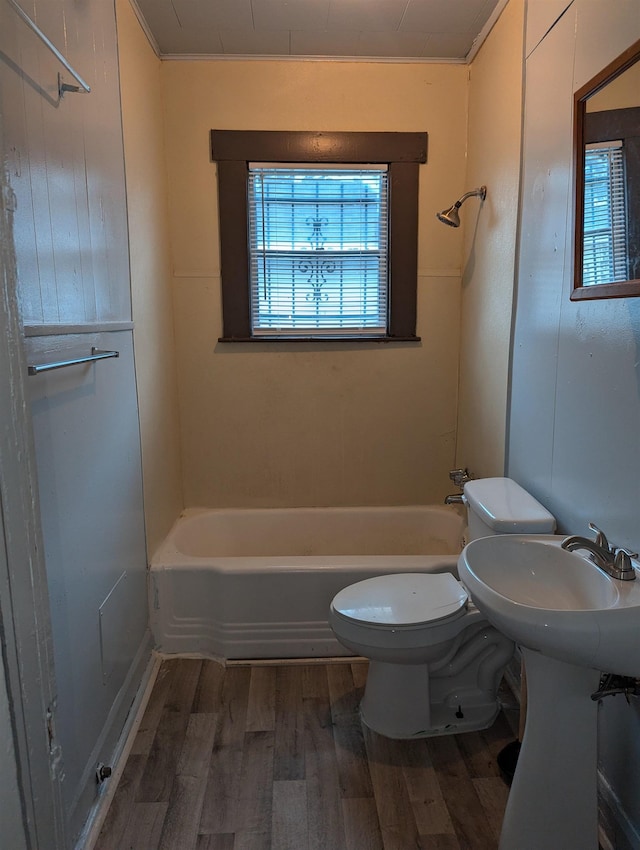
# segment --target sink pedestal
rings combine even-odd
[[[528,702],[525,732],[504,818],[499,850],[598,850],[597,759],[597,718],[598,704],[589,697],[599,686],[600,674],[596,671],[559,661],[523,647],[528,689]]]

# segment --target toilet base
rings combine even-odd
[[[500,710],[496,694],[452,680],[445,677],[441,679],[434,678],[426,664],[393,664],[371,661],[365,691],[360,708],[361,721],[371,730],[393,739],[409,739],[453,734],[484,729],[492,725]]]
[[[375,720],[370,723],[361,705],[360,716],[362,723],[371,730],[388,738],[399,740],[405,740],[456,734],[466,732],[478,731],[489,728],[494,722],[501,707],[492,705],[465,714],[463,719],[456,718],[454,723],[450,722],[450,709],[442,710],[440,719],[437,711],[431,713],[432,725],[428,728],[409,732],[408,729],[390,728],[385,725],[375,725]]]

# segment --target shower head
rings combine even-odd
[[[460,207],[468,198],[476,196],[480,197],[483,202],[486,197],[486,186],[482,186],[466,193],[457,201],[451,207],[436,214],[439,221],[452,227],[459,227],[460,220],[458,211]]]
[[[436,214],[439,221],[452,227],[459,227],[460,223],[460,217],[459,219],[458,209],[462,202],[458,202],[449,208]]]

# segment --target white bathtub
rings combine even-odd
[[[456,507],[415,506],[405,507],[264,509],[256,510],[186,510],[152,559],[150,577],[151,623],[158,651],[169,653],[194,653],[230,659],[255,658],[326,657],[349,654],[335,639],[326,621],[332,596],[347,585],[372,576],[394,572],[456,572],[457,556],[461,549],[463,520]]]

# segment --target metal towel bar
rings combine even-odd
[[[90,87],[72,67],[67,60],[53,44],[37,25],[26,13],[18,3],[14,0],[7,0],[22,20],[39,38],[77,82],[80,86],[74,86],[63,83],[58,74],[58,87],[60,97],[66,91],[80,93],[90,93]]]
[[[35,365],[28,365],[28,375],[36,375],[40,373],[70,366],[92,362],[98,360],[119,357],[119,352],[110,350],[102,350],[92,347],[91,351],[91,355],[84,357]]]

